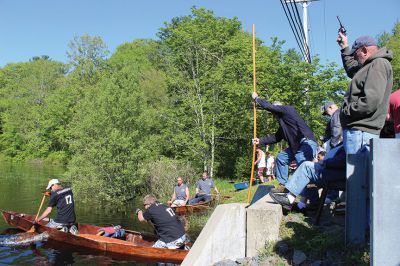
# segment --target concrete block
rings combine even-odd
[[[268,195],[265,196],[249,207],[247,209],[247,225],[246,232],[247,230],[246,249],[246,256],[252,257],[256,255],[258,251],[264,247],[266,242],[270,241],[274,241],[278,240],[279,236],[279,230],[282,217],[282,209],[281,205],[274,203],[273,199]]]
[[[375,265],[396,266],[400,265],[400,234],[399,225],[400,209],[397,204],[400,202],[400,172],[399,168],[400,148],[400,139],[372,139],[371,154],[372,160],[371,205],[371,218],[372,222],[371,226],[370,243],[372,261],[371,265]]]
[[[269,193],[274,186],[270,185],[259,185],[250,203],[251,206],[253,204],[262,198]]]
[[[246,232],[245,230],[246,216],[245,203],[233,203],[229,204],[224,204],[217,206],[194,244],[185,259],[181,265],[184,266],[207,265],[211,265],[217,262],[227,259],[235,260],[237,258],[245,257]]]

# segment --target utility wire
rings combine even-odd
[[[293,10],[295,8],[297,16],[298,22],[299,20],[298,24],[300,28],[303,35],[303,38],[305,46],[306,51],[304,52],[307,52],[308,60],[310,63],[311,61],[311,54],[310,47],[306,41],[306,37],[303,26],[302,27],[301,20],[299,12],[298,7],[294,0],[290,0],[290,2]]]
[[[292,30],[295,35],[295,36],[297,39],[298,43],[303,43],[300,40],[302,39],[300,34],[299,31],[298,26],[294,21],[292,14],[286,2],[285,3],[285,10],[287,9],[287,13],[285,12],[287,14],[288,12],[289,16],[288,15],[287,18],[289,22],[290,23],[294,26],[295,30],[295,32]],[[303,51],[303,56],[305,53],[304,47],[302,44],[301,47]]]
[[[303,49],[303,47],[300,43],[296,35],[292,25],[291,20],[290,20],[286,10],[282,2],[284,0],[279,0],[281,4],[284,11],[286,17],[288,21],[293,34],[294,34],[295,38],[296,41],[300,50],[300,51],[304,58],[305,57]]]

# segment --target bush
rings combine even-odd
[[[173,189],[176,184],[176,178],[179,176],[183,177],[184,181],[189,187],[194,185],[196,181],[200,175],[193,168],[189,162],[182,161],[174,159],[170,159],[162,156],[159,160],[155,161],[147,162],[142,168],[142,175],[145,181],[144,182],[145,186],[144,189],[145,193],[149,193],[155,195],[159,199],[163,200],[169,199],[173,192]]]

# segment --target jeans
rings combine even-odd
[[[306,161],[298,167],[289,181],[284,186],[293,194],[297,196],[301,194],[306,187],[310,182],[318,184],[322,183],[321,177],[321,173],[324,168],[322,164],[309,161]]]
[[[355,154],[359,152],[365,151],[369,154],[369,144],[370,139],[375,138],[379,138],[379,135],[377,135],[366,132],[356,129],[344,129],[343,132],[343,137],[344,147],[347,155],[348,154]]]
[[[278,154],[276,158],[276,177],[280,184],[285,185],[288,181],[288,167],[291,161],[296,160],[298,168],[304,161],[312,161],[315,156],[317,151],[318,145],[315,141],[306,139],[301,142],[299,150],[294,154],[290,148],[285,149]]]
[[[203,194],[201,195],[196,195],[195,198],[193,198],[189,200],[189,204],[196,204],[202,201],[205,202],[211,201],[212,198],[211,195],[207,194]]]

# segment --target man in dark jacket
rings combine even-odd
[[[269,193],[275,202],[281,204],[283,208],[290,211],[292,208],[296,197],[301,194],[309,183],[313,183],[318,185],[322,185],[328,182],[346,180],[346,154],[343,145],[340,145],[335,148],[331,149],[324,160],[319,162],[305,162],[297,168],[291,179],[285,185],[289,192],[284,194],[271,192]],[[299,202],[297,206],[301,209],[306,207],[299,205],[303,202]]]
[[[340,121],[340,110],[336,104],[333,102],[329,101],[324,104],[323,109],[323,115],[325,115],[330,116],[330,120],[327,124],[324,137],[324,142],[328,142],[328,144],[326,148],[327,151],[332,148],[333,148],[339,144],[343,141],[342,131],[342,127]]]
[[[347,92],[344,97],[344,102],[340,114],[341,124],[343,128],[344,145],[347,154],[355,154],[366,146],[368,151],[369,140],[373,138],[378,138],[380,132],[384,125],[389,105],[389,99],[393,83],[393,72],[390,62],[393,58],[393,53],[385,47],[378,49],[377,42],[373,37],[367,36],[360,36],[349,50],[347,36],[339,33],[337,41],[341,49],[341,54],[344,68],[348,76],[352,79]]]
[[[286,140],[290,147],[282,151],[276,156],[276,176],[281,185],[281,186],[274,190],[276,192],[281,192],[285,191],[284,185],[288,182],[288,167],[291,161],[295,160],[298,167],[305,161],[312,161],[316,154],[318,146],[315,139],[314,134],[297,112],[293,106],[285,106],[279,103],[272,104],[258,97],[257,93],[253,92],[252,97],[258,105],[272,113],[279,123],[279,127],[277,132],[262,138],[257,138],[253,139],[253,144],[266,145],[276,143],[282,140]]]

